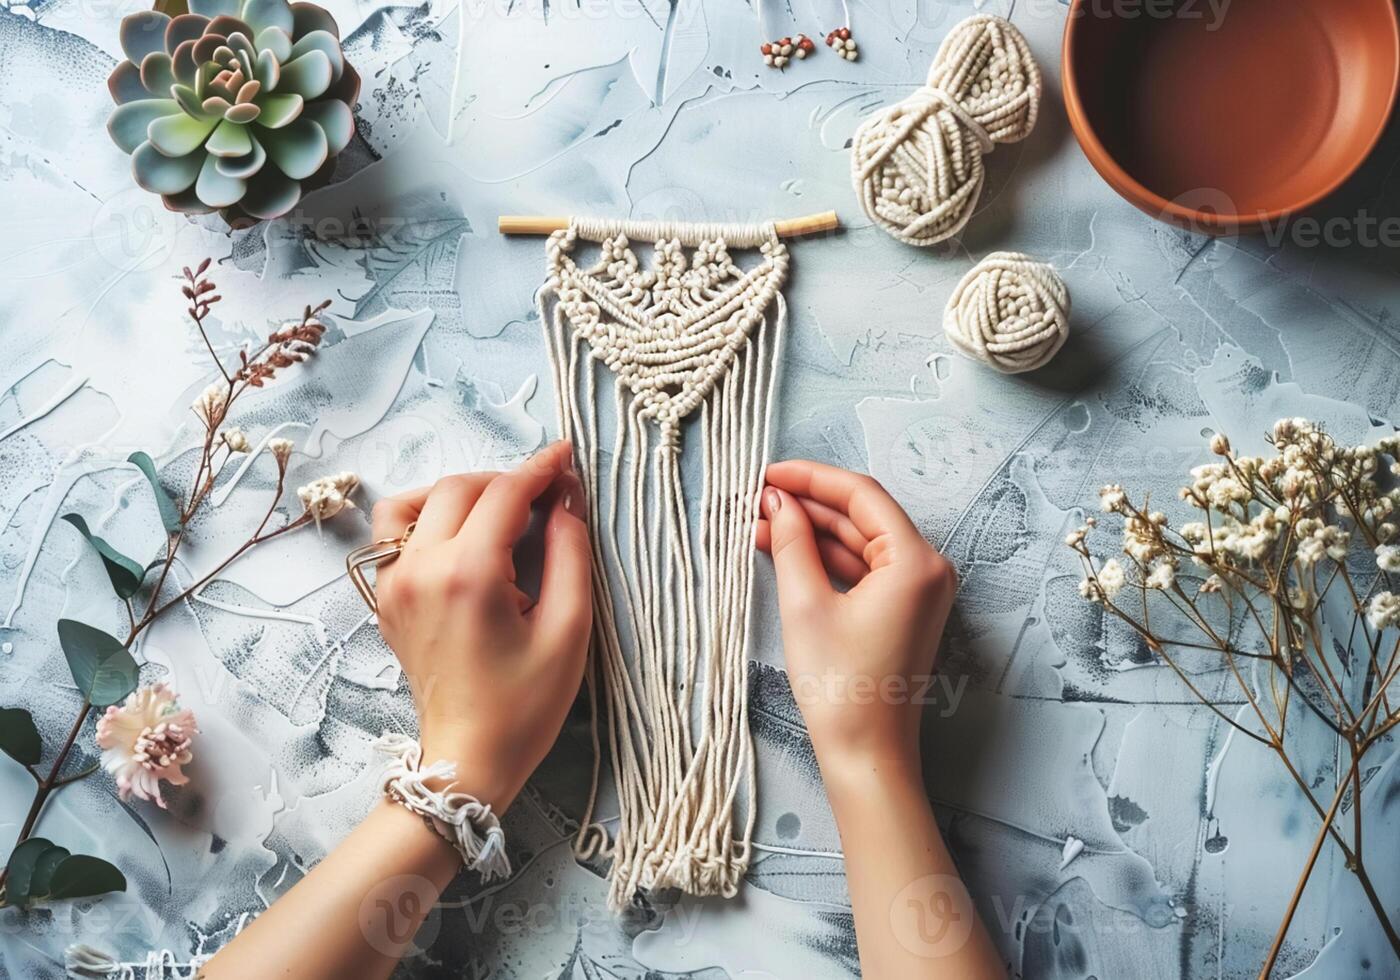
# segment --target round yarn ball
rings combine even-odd
[[[1031,132],[1037,118],[1042,87],[1041,73],[1021,32],[1005,18],[978,14],[957,24],[942,43],[931,66],[926,85],[865,121],[857,130],[852,143],[852,181],[865,212],[874,223],[899,240],[917,246],[931,246],[958,233],[971,218],[985,180],[983,157],[997,144],[1021,141]]]
[[[1057,353],[1067,338],[1070,300],[1065,284],[1053,267],[1019,252],[994,252],[982,260],[959,282],[948,302],[944,315],[944,330],[952,344],[963,353],[1008,375],[1041,368]]]

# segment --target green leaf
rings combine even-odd
[[[63,775],[61,781],[63,785],[80,780],[95,772],[99,767],[100,763],[96,761],[89,761],[87,764],[74,771]]]
[[[5,904],[12,906],[25,906],[42,899],[58,900],[88,897],[105,893],[126,890],[126,879],[118,869],[105,860],[87,855],[73,855],[66,849],[40,837],[31,837],[17,845],[9,859],[5,889]]]
[[[136,688],[138,680],[138,667],[128,651],[118,639],[103,631],[74,620],[62,619],[57,625],[60,642],[77,686],[93,705],[99,707],[110,705],[122,700]]]
[[[144,570],[140,564],[120,553],[103,539],[92,533],[83,517],[75,513],[68,513],[61,518],[76,528],[100,555],[115,591],[123,599],[129,598],[137,592],[144,576]]]
[[[108,796],[116,802],[130,816],[133,821],[151,842],[162,861],[167,879],[167,889],[170,894],[173,887],[173,877],[164,850],[151,829],[148,823],[134,807],[127,802],[120,799],[120,795],[108,792]]]
[[[43,854],[53,846],[49,840],[39,837],[30,837],[16,845],[8,860],[5,888],[5,903],[12,906],[24,906],[30,901],[31,885],[37,863]]]
[[[71,855],[62,861],[52,875],[48,896],[49,900],[73,899],[126,890],[126,879],[119,869],[105,860],[87,855]]]
[[[40,760],[41,740],[29,711],[19,708],[0,708],[0,749],[17,761],[27,766],[37,765]]]
[[[53,845],[41,853],[35,864],[29,886],[29,895],[31,902],[47,895],[51,892],[53,875],[60,864],[69,857],[70,852],[61,846]]]
[[[163,525],[168,532],[174,532],[180,529],[180,512],[160,481],[156,467],[150,456],[144,452],[138,451],[128,456],[128,461],[137,466],[144,474],[152,487]]]

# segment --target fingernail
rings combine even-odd
[[[781,498],[778,492],[773,489],[769,489],[765,495],[768,508],[770,515],[775,514],[780,510],[781,504]]]
[[[568,512],[576,517],[582,518],[582,502],[580,498],[580,494],[574,490],[569,490],[564,494],[563,501],[563,506]]]

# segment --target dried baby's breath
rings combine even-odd
[[[1340,446],[1321,426],[1301,417],[1277,421],[1270,437],[1272,456],[1237,455],[1225,434],[1213,434],[1208,447],[1217,459],[1194,468],[1177,496],[1198,514],[1174,527],[1165,514],[1134,503],[1121,484],[1101,488],[1100,511],[1117,516],[1121,554],[1096,563],[1090,543],[1093,519],[1067,536],[1066,545],[1079,554],[1085,574],[1079,593],[1131,628],[1227,726],[1273,750],[1322,822],[1317,844],[1330,835],[1365,891],[1398,957],[1400,940],[1371,884],[1362,854],[1362,757],[1400,722],[1400,598],[1392,590],[1392,576],[1400,574],[1400,553],[1393,516],[1400,499],[1400,434],[1385,436],[1372,445]],[[1306,709],[1331,729],[1346,757],[1330,802],[1292,758],[1306,732],[1289,713]],[[1180,665],[1184,651],[1212,651],[1239,686],[1247,712],[1221,710]],[[1309,862],[1260,976],[1269,975],[1312,867]],[[1340,803],[1349,796],[1351,829],[1344,827]]]

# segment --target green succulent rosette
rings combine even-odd
[[[335,19],[319,5],[283,0],[189,0],[189,12],[175,16],[147,10],[123,18],[119,38],[126,57],[110,75],[108,85],[116,106],[107,125],[114,142],[131,156],[136,184],[161,196],[167,208],[185,213],[221,212],[228,221],[275,218],[294,208],[304,192],[328,181],[336,157],[351,141],[355,126],[352,108],[359,93],[360,77],[345,60]]]

